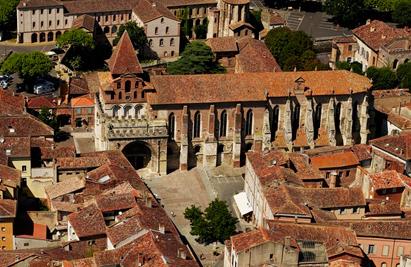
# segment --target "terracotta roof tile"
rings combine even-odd
[[[43,108],[47,108],[51,109],[56,108],[56,103],[53,101],[56,101],[49,98],[50,97],[42,96],[36,96],[38,97],[33,97],[28,100],[27,105],[28,108],[37,109]]]
[[[127,73],[133,73],[137,74],[142,73],[142,69],[139,62],[131,41],[127,31],[125,31],[120,39],[111,56],[109,60],[108,59],[108,64],[111,74],[116,75],[121,75]]]
[[[126,194],[118,194],[100,195],[96,197],[96,203],[98,207],[102,212],[121,211],[127,210],[137,205],[135,199],[133,195],[129,193],[124,193]]]
[[[388,216],[393,215],[400,216],[402,215],[402,211],[399,202],[392,201],[388,201],[384,200],[385,201],[375,200],[367,200],[368,204],[368,212],[367,210],[366,215],[367,217],[376,216]]]
[[[89,15],[86,14],[76,17],[72,24],[72,28],[76,28],[78,29],[82,28],[87,30],[90,32],[94,32],[96,23],[95,18]]]
[[[11,115],[20,115],[24,113],[25,101],[23,96],[21,95],[14,95],[10,92],[7,90],[0,90],[0,116]]]
[[[72,213],[68,216],[68,220],[74,229],[75,232],[79,238],[85,237],[102,235],[106,233],[106,228],[104,219],[102,214],[95,204],[92,204],[77,212]]]
[[[17,202],[16,200],[6,199],[0,199],[0,218],[12,218],[16,217],[17,206]]]
[[[266,101],[268,92],[268,97],[286,97],[295,93],[292,88],[296,88],[296,80],[302,77],[305,81],[304,86],[309,89],[304,93],[316,95],[325,95],[329,94],[344,95],[354,93],[367,92],[371,85],[370,81],[366,77],[347,71],[308,71],[304,72],[281,72],[259,73],[217,74],[189,75],[164,75],[152,77],[152,82],[157,93],[148,95],[148,101],[150,105],[167,104],[205,103],[226,102]]]
[[[271,241],[270,234],[269,236],[268,230],[267,230],[263,228],[259,228],[259,229],[232,236],[231,235],[230,241],[233,248],[236,252],[237,253],[244,251],[253,247],[258,246]]]
[[[213,53],[226,52],[238,52],[237,41],[235,37],[219,37],[215,38],[211,38],[207,39],[205,43],[210,47]]]
[[[70,79],[69,86],[69,94],[72,95],[81,95],[88,94],[90,93],[86,79],[83,77],[74,77]]]
[[[0,164],[0,184],[3,184],[15,188],[19,186],[20,186],[21,178],[21,173],[19,170],[3,165]]]
[[[130,13],[132,9],[136,4],[137,0],[104,0],[104,3],[100,0],[84,0],[80,1],[73,0],[69,1],[65,1],[61,2],[64,6],[69,14],[87,14],[100,13],[116,11],[116,12],[121,11],[130,11]]]
[[[356,36],[368,46],[375,51],[378,51],[380,47],[391,41],[394,38],[402,37],[411,35],[410,31],[406,29],[400,29],[392,27],[385,23],[377,20],[373,20],[368,24],[363,25],[358,27],[353,30],[353,34]]]
[[[76,177],[75,177],[71,179],[67,179],[61,182],[55,183],[57,184],[50,185],[45,188],[46,193],[48,196],[50,200],[52,200],[58,197],[71,193],[78,191],[84,188],[85,186],[85,182],[82,178]]]
[[[70,103],[73,108],[80,107],[94,107],[94,97],[93,97],[89,95],[83,95],[71,99]]]
[[[391,239],[411,240],[411,220],[393,220],[389,221],[381,220],[364,220],[362,221],[345,222],[341,221],[333,222],[335,224],[342,225],[348,227],[355,231],[356,235],[360,237],[375,237]]]
[[[341,152],[337,152],[329,154],[316,156],[311,157],[311,161],[312,165],[321,170],[322,169],[329,169],[347,167],[354,166],[358,166],[359,162],[357,158],[353,152],[351,151],[343,151]]]
[[[411,158],[411,133],[404,133],[404,134],[393,136],[386,136],[379,138],[371,140],[370,143],[371,145],[376,147],[382,150],[406,160],[410,160]]]
[[[0,117],[0,136],[33,136],[31,137],[38,136],[53,136],[53,129],[44,123],[34,117],[30,115],[23,115],[19,116],[14,116]]]
[[[28,137],[4,137],[3,139],[4,141],[0,143],[0,154],[3,154],[8,157],[30,157],[31,155],[30,138]]]
[[[411,178],[400,173],[394,170],[385,170],[385,171],[378,173],[373,174],[369,176],[372,187],[376,190],[384,189],[397,188],[411,187]]]
[[[366,144],[357,144],[353,146],[352,145],[351,149],[358,159],[360,161],[370,160],[372,158],[371,151],[371,146],[370,146]]]
[[[161,17],[166,17],[170,19],[178,21],[178,20],[171,12],[168,8],[163,5],[161,1],[151,0],[139,0],[133,10],[137,15],[143,22],[148,22]]]

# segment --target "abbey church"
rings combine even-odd
[[[348,145],[366,143],[370,135],[368,94],[371,84],[368,78],[348,71],[265,72],[192,75],[167,75],[151,76],[149,81],[143,78],[141,66],[134,52],[129,36],[125,32],[108,62],[109,71],[91,73],[86,77],[90,89],[96,92],[95,143],[97,150],[117,149],[123,151],[135,168],[147,168],[156,173],[163,174],[176,169],[186,170],[196,166],[217,166],[223,163],[236,167],[244,163],[245,153],[250,150],[263,151],[273,148],[295,151],[330,145]]]

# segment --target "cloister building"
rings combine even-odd
[[[267,72],[228,74],[192,75],[168,75],[152,76],[149,83],[142,78],[142,70],[137,59],[133,53],[129,37],[125,33],[109,61],[109,72],[100,72],[89,74],[87,78],[90,90],[96,92],[95,144],[97,150],[116,149],[122,150],[136,168],[146,167],[157,173],[163,174],[175,169],[185,170],[197,166],[216,166],[223,163],[238,167],[244,162],[245,152],[251,149],[258,151],[276,148],[293,151],[328,145],[350,145],[356,143],[365,143],[370,135],[368,123],[369,119],[368,92],[371,85],[369,78],[347,71]]]
[[[17,8],[17,42],[22,43],[28,43],[49,42],[56,41],[59,36],[73,27],[78,28],[87,28],[87,25],[78,25],[85,21],[83,16],[88,16],[88,23],[90,19],[97,24],[110,42],[116,37],[120,26],[130,21],[135,21],[139,27],[143,27],[146,33],[151,50],[156,53],[160,57],[173,57],[178,56],[179,52],[180,34],[180,21],[174,16],[172,12],[159,2],[147,0],[70,0],[66,1],[58,0],[21,0]]]

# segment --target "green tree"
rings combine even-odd
[[[174,75],[179,74],[196,74],[217,73],[221,73],[225,72],[225,69],[214,61],[214,57],[210,47],[203,43],[198,41],[194,41],[187,45],[185,49],[181,55],[181,58],[174,62],[169,63],[167,67],[167,72]]]
[[[406,63],[399,65],[396,72],[397,72],[397,76],[401,87],[404,88],[411,88],[411,62],[407,62],[409,63]]]
[[[327,13],[333,16],[335,21],[343,26],[354,27],[358,25],[361,21],[359,20],[364,17],[363,13],[365,9],[364,0],[326,0],[324,6]]]
[[[10,31],[11,29],[15,29],[16,25],[16,7],[19,2],[19,0],[0,0],[0,32],[5,31]]]
[[[296,68],[299,70],[312,70],[316,68],[322,69],[327,67],[319,61],[313,49],[313,43],[310,37],[301,31],[293,31],[284,27],[269,30],[265,40],[266,45],[278,62],[283,70],[288,71]]]
[[[196,36],[197,39],[206,39],[207,35],[208,24],[208,20],[206,19],[205,19],[202,24],[195,26],[195,29],[194,29]]]
[[[42,107],[39,112],[38,117],[41,121],[48,125],[56,131],[57,129],[58,131],[58,125],[56,117],[51,111],[51,110],[45,107]]]
[[[393,10],[395,5],[398,0],[364,0],[364,5],[368,8],[375,9],[379,11],[386,12],[391,11]]]
[[[373,67],[369,67],[366,72],[368,78],[369,77],[373,82],[373,89],[388,89],[395,88],[398,84],[398,80],[395,72],[390,69],[391,68],[385,67],[381,68]]]
[[[65,32],[57,39],[57,45],[61,47],[66,46],[68,45],[76,48],[89,49],[89,50],[94,49],[95,45],[93,37],[88,33],[80,29],[72,29]]]
[[[4,61],[1,68],[1,72],[10,74],[13,73],[17,73],[26,80],[30,81],[37,77],[41,77],[46,75],[50,72],[53,67],[52,63],[48,57],[44,54],[38,51],[23,53],[14,53]]]
[[[210,244],[210,243],[218,241],[222,243],[235,233],[236,228],[237,218],[232,216],[225,201],[221,201],[217,199],[211,202],[207,208],[202,212],[200,208],[193,205],[185,210],[184,215],[186,219],[190,220],[191,230],[192,235],[198,236],[197,241],[201,243]]]
[[[340,70],[348,70],[361,75],[363,74],[362,69],[362,64],[358,62],[354,62],[350,63],[345,61],[339,61],[337,62],[336,63],[336,68]]]
[[[124,32],[126,30],[129,35],[129,36],[134,48],[135,49],[139,51],[139,58],[142,59],[147,55],[144,53],[148,43],[148,40],[143,28],[138,26],[136,22],[134,21],[130,21],[122,25],[121,25],[117,33],[117,37],[113,40],[113,44],[116,45]]]
[[[406,26],[410,27],[411,25],[411,1],[409,0],[398,0],[396,4],[394,5],[394,9],[392,15],[394,21],[398,22],[402,26]]]

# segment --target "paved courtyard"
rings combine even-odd
[[[186,207],[193,205],[201,206],[203,208],[207,207],[209,203],[218,195],[223,200],[228,200],[231,198],[230,194],[240,188],[240,181],[232,176],[225,177],[221,176],[217,177],[211,177],[209,182],[206,172],[201,168],[195,168],[187,172],[183,172],[177,171],[169,175],[155,178],[145,179],[146,183],[152,191],[160,199],[165,209],[179,230],[186,238],[199,258],[204,266],[214,266],[221,263],[222,259],[222,253],[218,256],[213,256],[213,251],[216,250],[223,253],[223,244],[205,246],[196,242],[194,237],[190,235],[190,226],[189,221],[185,219],[183,214]],[[208,175],[213,174],[222,175],[221,172],[208,171]]]

